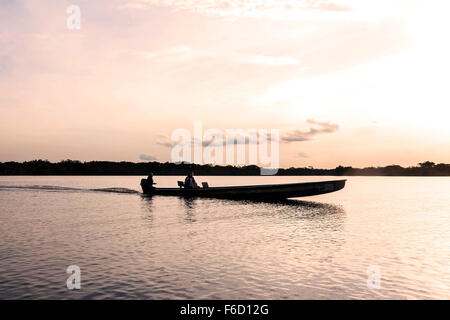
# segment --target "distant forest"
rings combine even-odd
[[[139,175],[143,176],[147,175],[151,172],[156,175],[185,175],[190,171],[194,171],[196,175],[230,175],[234,176],[255,175],[260,175],[260,168],[254,165],[237,167],[235,166],[223,166],[203,165],[184,163],[178,164],[166,162],[162,163],[156,161],[135,163],[131,162],[120,162],[98,161],[83,162],[74,160],[65,160],[57,163],[53,163],[46,160],[35,160],[20,163],[16,162],[0,162],[0,175]],[[339,166],[333,169],[317,169],[312,167],[279,169],[277,175],[287,176],[298,175],[306,176],[311,175],[354,176],[450,176],[450,164],[437,164],[427,161],[412,167],[404,167],[397,165],[391,165],[384,167],[376,167],[358,168]]]

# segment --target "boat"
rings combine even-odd
[[[179,182],[179,188],[165,188],[151,187],[146,184],[146,179],[141,179],[142,192],[147,195],[175,196],[184,197],[203,197],[212,198],[235,199],[283,200],[289,198],[312,196],[324,194],[337,191],[344,188],[346,180],[338,180],[314,182],[309,182],[282,184],[256,185],[237,186],[209,187],[204,182],[204,187],[191,189],[182,187],[182,182]]]

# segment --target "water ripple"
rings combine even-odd
[[[450,277],[448,271],[450,258],[448,226],[450,222],[449,197],[450,184],[448,180],[419,178],[378,180],[374,178],[352,178],[343,192],[306,201],[293,200],[277,202],[268,202],[140,196],[134,189],[139,181],[136,177],[3,177],[0,184],[0,299],[255,299],[420,299],[449,298]],[[70,291],[66,287],[67,267],[74,264],[81,268],[81,290]],[[381,271],[381,289],[369,290],[367,285],[369,266],[378,266]],[[420,194],[420,205],[416,200]]]

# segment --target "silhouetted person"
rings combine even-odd
[[[141,181],[141,185],[144,189],[144,187],[148,189],[149,188],[153,188],[153,185],[156,184],[153,180],[153,173],[150,173],[147,179],[142,179]]]
[[[193,172],[190,172],[186,178],[185,179],[184,185],[186,189],[198,188],[197,184],[193,176]]]
[[[156,184],[153,180],[153,173],[150,173],[148,177],[147,176],[147,181],[150,186],[154,185],[152,184]]]

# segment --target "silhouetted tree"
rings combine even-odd
[[[20,163],[16,162],[8,162],[0,163],[0,175],[147,175],[150,171],[157,175],[184,175],[190,171],[194,171],[198,175],[260,175],[260,167],[252,165],[238,167],[227,165],[229,166],[210,165],[212,164],[201,165],[183,162],[178,164],[166,162],[162,163],[154,161],[150,162],[141,162],[137,163],[129,162],[92,161],[88,162],[67,159],[57,163],[52,163],[47,160],[43,160],[39,159]],[[317,169],[312,167],[298,168],[292,167],[285,169],[279,169],[278,175],[338,175],[389,176],[450,176],[450,164],[441,163],[436,165],[434,162],[426,161],[417,166],[404,168],[398,165],[392,165],[384,167],[370,167],[361,169],[357,168],[339,166],[334,169]]]

